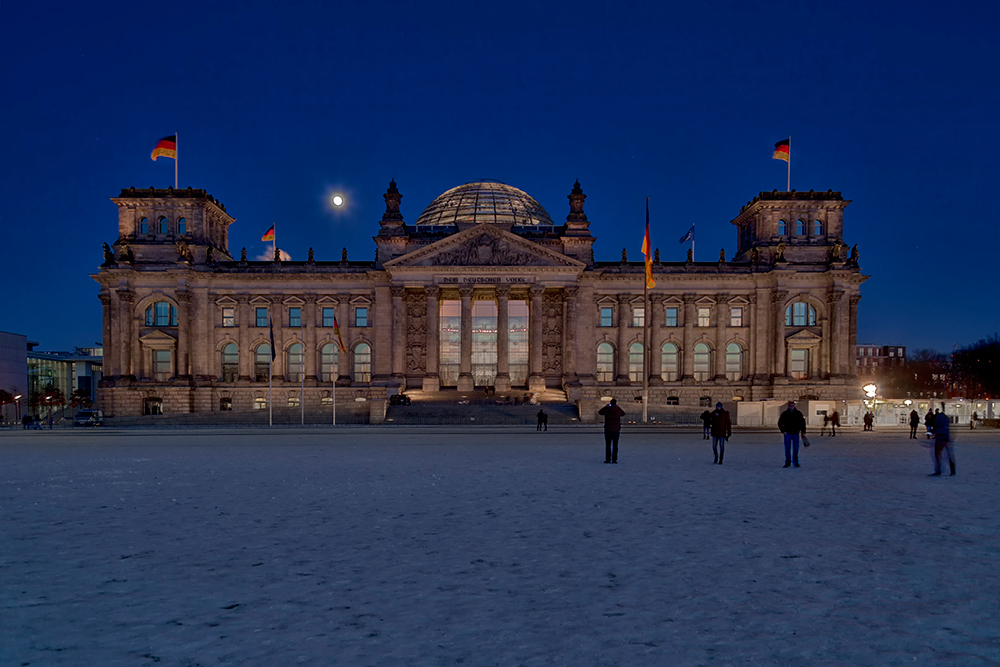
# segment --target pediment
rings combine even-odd
[[[786,337],[786,341],[790,343],[815,344],[821,341],[822,337],[819,335],[807,330],[803,329]]]
[[[481,267],[520,266],[582,269],[586,267],[584,263],[539,245],[487,223],[484,223],[452,235],[420,249],[386,262],[384,266],[388,270],[410,267]]]
[[[177,339],[174,337],[160,330],[154,330],[149,333],[139,338],[140,343],[146,348],[155,349],[173,349],[176,345]]]
[[[219,306],[234,306],[238,305],[238,302],[230,296],[223,296],[215,300],[215,303]]]

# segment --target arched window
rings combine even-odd
[[[743,371],[743,348],[737,343],[733,342],[726,346],[726,377],[731,381],[737,381],[742,379]]]
[[[694,346],[694,354],[693,358],[694,368],[694,379],[701,381],[706,381],[712,378],[711,367],[711,349],[707,343],[699,343]]]
[[[353,382],[371,382],[371,347],[366,343],[360,343],[354,349],[354,369]]]
[[[239,371],[239,357],[238,346],[234,343],[228,343],[223,348],[221,354],[222,382],[234,382],[238,379]]]
[[[333,343],[327,343],[321,347],[320,354],[320,381],[327,382],[332,382],[336,379],[338,363],[338,347]]]
[[[149,221],[147,217],[141,218],[139,228],[140,234],[149,234]]]
[[[169,230],[169,226],[168,221],[166,217],[160,217],[158,221],[158,234],[168,234]]]
[[[271,364],[271,349],[269,343],[262,343],[255,348],[254,359],[254,379],[259,382],[263,382],[268,380]]]
[[[778,235],[783,236],[787,234],[787,224],[785,220],[781,219],[778,223]]]
[[[187,227],[186,218],[181,217],[178,221],[178,234],[183,235],[187,233]]]
[[[679,379],[680,372],[679,355],[679,348],[675,343],[667,342],[662,346],[661,365],[661,378],[665,381],[675,381]]]
[[[629,370],[628,372],[630,381],[635,382],[642,382],[643,366],[643,344],[636,342],[629,347]]]
[[[802,236],[805,235],[805,224],[803,220],[799,219],[796,223],[796,230],[795,234],[798,236]]]
[[[614,347],[609,343],[605,342],[598,345],[597,352],[597,382],[610,382],[614,381]]]
[[[819,220],[815,220],[813,224],[813,236],[823,236],[823,223]]]
[[[816,326],[817,321],[815,309],[810,305],[804,302],[796,302],[786,307],[785,326]]]
[[[145,311],[145,322],[146,326],[177,326],[177,312],[176,307],[167,302],[162,301],[151,304]]]
[[[300,343],[295,343],[288,348],[286,355],[287,380],[290,382],[300,382],[303,378],[304,346]]]

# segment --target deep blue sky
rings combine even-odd
[[[731,258],[737,241],[731,220],[757,192],[785,187],[785,163],[770,159],[774,141],[792,135],[792,188],[841,191],[852,202],[845,214],[845,241],[859,246],[862,271],[873,276],[862,288],[858,342],[950,350],[1000,331],[997,297],[1000,233],[995,210],[1000,142],[999,10],[989,3],[874,3],[624,2],[344,2],[62,3],[5,3],[0,28],[4,52],[1,167],[5,289],[0,329],[29,335],[48,351],[99,342],[102,318],[97,285],[88,277],[102,261],[101,244],[117,238],[115,197],[123,187],[171,186],[174,162],[148,158],[158,138],[179,131],[180,185],[208,189],[238,221],[230,229],[231,252],[263,253],[262,232],[277,222],[280,246],[299,260],[314,246],[317,259],[338,259],[344,245],[353,259],[372,259],[386,185],[395,177],[408,223],[442,191],[471,180],[493,177],[529,192],[560,222],[575,178],[583,184],[597,259],[640,258],[645,196],[650,198],[652,240],[666,262],[685,258],[678,237],[696,223],[696,260],[713,260],[723,246]],[[335,189],[349,197],[349,206],[333,214],[324,202]]]

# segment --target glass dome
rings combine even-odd
[[[416,221],[416,226],[435,226],[472,225],[482,223],[525,226],[553,225],[551,218],[539,203],[523,191],[498,181],[490,180],[482,180],[467,183],[451,189],[438,196],[423,212]]]

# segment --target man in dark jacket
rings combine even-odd
[[[700,418],[703,422],[703,439],[709,439],[710,435],[711,426],[712,420],[712,414],[709,410],[705,410],[700,416]]]
[[[796,468],[800,467],[798,460],[799,442],[799,435],[805,433],[806,426],[804,416],[796,408],[794,401],[789,401],[787,410],[782,413],[778,421],[778,428],[784,435],[785,462],[783,467],[787,468],[794,464]]]
[[[947,451],[950,467],[950,473],[953,477],[956,473],[955,459],[950,438],[950,419],[944,412],[945,405],[942,401],[941,406],[941,411],[935,415],[933,430],[935,442],[934,447],[934,472],[929,476],[941,476],[941,455],[944,450]]]
[[[712,446],[715,459],[713,463],[719,464],[723,464],[725,443],[731,435],[731,431],[732,427],[729,413],[723,409],[722,402],[716,404],[716,410],[711,413],[712,417],[711,424],[711,434],[713,438],[713,442]]]
[[[910,439],[916,439],[916,432],[918,427],[920,423],[920,418],[919,413],[915,410],[911,410],[909,417],[910,435]]]
[[[604,431],[606,446],[606,452],[605,463],[617,463],[618,448],[621,426],[621,418],[626,414],[617,404],[616,399],[612,398],[609,404],[597,412],[605,418]]]

